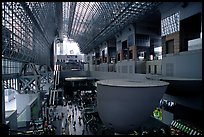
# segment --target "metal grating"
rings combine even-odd
[[[38,64],[45,64],[49,65],[50,61],[50,51],[53,40],[55,36],[57,26],[55,22],[55,3],[47,2],[2,2],[2,57],[5,58],[22,62],[32,62]]]
[[[114,34],[118,32],[130,23],[133,23],[137,21],[141,18],[147,15],[157,7],[161,3],[157,2],[62,2],[64,3],[58,2],[2,2],[2,57],[4,58],[21,61],[22,62],[32,62],[40,65],[45,64],[49,65],[50,61],[50,54],[51,46],[53,42],[55,37],[61,38],[62,33],[77,42],[79,45],[81,52],[87,53],[98,47],[104,41],[109,39],[114,36]]]
[[[124,26],[130,23],[137,21],[142,17],[143,17],[160,4],[159,2],[63,2],[63,29],[64,35],[68,36],[70,39],[74,39],[79,45],[81,52],[87,53],[98,45],[103,41],[113,36],[115,33],[124,28]]]

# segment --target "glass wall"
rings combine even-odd
[[[8,74],[19,73],[20,71],[20,70],[22,63],[20,62],[13,61],[6,59],[2,59],[2,74]]]

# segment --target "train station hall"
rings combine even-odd
[[[73,2],[12,2],[1,2],[2,12],[2,72],[1,117],[0,131],[1,135],[140,135],[203,135],[203,129],[202,68],[202,1],[198,2],[179,1],[165,2],[132,1],[128,2]]]

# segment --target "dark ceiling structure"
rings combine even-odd
[[[127,25],[131,23],[135,23],[146,16],[152,13],[161,3],[159,2],[63,2],[63,35],[66,35],[70,39],[72,39],[79,44],[80,49],[82,53],[87,53],[98,45],[105,40],[110,39],[108,38],[114,37],[114,34],[121,30]]]
[[[94,49],[99,48],[101,43],[107,40],[114,38],[115,34],[121,31],[127,25],[137,22],[146,17],[147,18],[157,11],[158,7],[162,2],[2,2],[2,57],[8,59],[24,62],[30,62],[38,64],[49,64],[51,60],[50,56],[53,49],[53,44],[57,36],[62,43],[62,38],[65,36],[78,43],[81,52],[86,54],[90,52]]]

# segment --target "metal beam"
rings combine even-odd
[[[76,4],[78,3],[75,2],[71,3],[70,7],[70,9],[69,13],[70,11],[69,16],[70,14],[69,18],[68,31],[67,36],[70,37],[71,31],[72,26],[75,12],[76,6]]]
[[[63,7],[62,2],[57,2],[55,8],[56,12],[57,26],[58,28],[57,29],[59,37],[62,41],[63,37]]]
[[[44,34],[43,29],[42,31],[41,27],[36,20],[33,14],[28,6],[25,2],[19,2],[25,11],[29,16],[32,21],[39,31],[46,40],[46,41],[48,44],[49,46],[49,40],[48,39]]]
[[[108,29],[109,27],[112,23],[117,22],[126,11],[130,9],[128,8],[131,7],[134,2],[132,2],[129,4],[128,5],[123,11],[124,12],[120,12],[118,16],[118,17],[113,20],[108,24],[106,26],[103,30],[102,28],[102,31],[93,38],[94,39],[85,45],[88,45],[84,48],[81,49],[85,51],[87,48],[93,48],[88,46],[93,46],[91,44],[98,39],[101,35],[101,34],[106,32],[107,31],[107,27]]]

